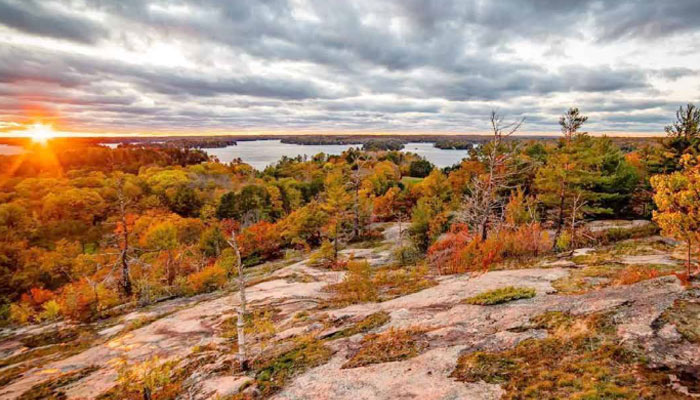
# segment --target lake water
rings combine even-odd
[[[20,154],[24,152],[24,149],[20,146],[10,145],[0,144],[0,155],[13,155]]]
[[[220,148],[202,148],[209,154],[215,156],[223,163],[228,163],[237,158],[259,170],[277,162],[282,156],[295,157],[300,155],[310,157],[319,153],[337,155],[352,147],[362,147],[358,145],[304,145],[283,143],[279,140],[255,140],[251,141],[239,141],[237,145]],[[464,150],[444,150],[436,148],[430,143],[409,142],[405,146],[404,151],[409,151],[424,157],[438,167],[443,168],[458,163],[469,154]]]

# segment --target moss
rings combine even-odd
[[[371,330],[379,327],[387,323],[391,319],[388,313],[384,311],[380,311],[369,315],[350,327],[337,332],[327,338],[330,340],[352,336],[359,333],[365,333]]]
[[[392,327],[387,331],[380,334],[370,334],[365,336],[361,342],[362,346],[359,350],[352,355],[342,368],[354,368],[379,363],[409,359],[416,356],[426,350],[429,346],[425,331],[417,328],[401,329],[395,329]]]
[[[81,332],[78,328],[70,328],[54,329],[47,330],[41,333],[23,338],[20,340],[23,345],[32,348],[61,343],[68,342],[75,340],[80,336]]]
[[[0,371],[0,388],[14,381],[23,375],[23,373],[30,369],[30,366],[26,364],[17,366],[4,369]]]
[[[254,360],[253,365],[255,372],[255,382],[262,397],[270,396],[278,391],[291,379],[301,373],[309,369],[327,363],[333,352],[320,341],[311,337],[299,338],[295,345],[291,350],[270,359],[262,360]]]
[[[673,305],[664,312],[660,318],[661,323],[670,323],[675,325],[678,332],[687,340],[693,343],[700,343],[700,300],[694,299],[692,300],[676,300]]]
[[[45,400],[52,400],[65,399],[66,395],[60,390],[64,387],[80,380],[89,375],[98,369],[95,365],[70,372],[61,374],[42,383],[36,385],[18,397],[18,400],[36,400],[40,399]]]
[[[493,305],[500,304],[520,299],[525,299],[534,297],[536,294],[536,290],[532,288],[520,287],[514,287],[510,286],[507,287],[491,290],[463,300],[463,303],[477,305]]]
[[[465,382],[477,382],[482,381],[501,385],[506,392],[502,399],[655,399],[659,398],[670,399],[686,398],[668,389],[668,373],[653,371],[645,367],[643,358],[619,344],[615,335],[615,325],[611,316],[599,314],[581,317],[558,312],[549,312],[530,319],[533,326],[548,329],[550,337],[540,340],[533,339],[524,341],[512,349],[500,352],[477,352],[460,356],[452,377]]]

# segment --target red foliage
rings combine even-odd
[[[497,239],[489,238],[485,241],[481,239],[479,235],[471,235],[466,225],[456,224],[444,236],[430,247],[427,254],[429,262],[436,268],[440,274],[453,274],[471,272],[480,272],[488,270],[492,264],[501,259],[502,245]]]
[[[45,289],[41,288],[32,288],[29,293],[26,293],[21,296],[21,302],[26,304],[30,306],[35,309],[39,309],[40,306],[47,301],[51,300],[55,298],[55,294],[50,290]]]

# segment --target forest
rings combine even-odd
[[[260,172],[240,163],[225,165],[211,161],[200,150],[133,146],[111,149],[97,145],[72,146],[66,140],[47,147],[35,146],[31,155],[7,157],[0,161],[4,175],[0,195],[0,271],[2,282],[2,319],[7,322],[26,323],[61,317],[85,321],[106,316],[117,305],[135,301],[142,305],[169,296],[189,295],[223,287],[236,272],[234,256],[226,238],[235,233],[240,246],[242,263],[246,266],[319,247],[329,268],[338,268],[337,250],[347,244],[374,238],[373,221],[404,221],[407,241],[400,251],[409,264],[429,263],[439,274],[464,272],[485,267],[503,257],[579,247],[598,238],[578,228],[586,219],[614,218],[651,218],[668,231],[687,229],[677,234],[689,243],[689,256],[694,253],[693,226],[691,206],[693,198],[680,198],[681,190],[690,191],[697,175],[698,111],[691,105],[681,110],[666,139],[624,152],[608,138],[594,138],[581,131],[586,118],[573,108],[561,120],[563,136],[558,142],[504,140],[521,127],[519,122],[506,122],[496,114],[492,115],[493,134],[488,144],[468,150],[462,163],[441,171],[410,153],[352,149],[338,156],[318,155],[307,161],[286,158]]]
[[[700,227],[700,113],[692,104],[679,108],[675,123],[667,127],[667,136],[656,141],[631,142],[621,146],[608,137],[594,137],[585,132],[587,117],[573,107],[560,118],[562,136],[555,140],[515,139],[514,135],[527,121],[506,119],[495,112],[490,115],[491,133],[478,147],[445,141],[444,146],[465,148],[462,163],[440,170],[411,152],[400,152],[401,142],[372,140],[338,155],[318,154],[310,159],[284,158],[260,172],[241,162],[222,164],[196,149],[179,146],[153,146],[138,143],[114,148],[66,139],[28,145],[27,154],[0,157],[0,319],[6,328],[51,323],[95,323],[165,300],[245,287],[244,272],[264,263],[291,261],[309,253],[312,267],[345,273],[345,278],[327,288],[333,295],[324,308],[378,301],[430,287],[441,276],[484,273],[514,262],[661,233],[685,248],[684,268],[664,271],[687,283],[697,276],[696,258]],[[369,266],[346,255],[343,250],[382,239],[381,223],[398,223],[397,243],[392,252],[393,268],[378,274],[369,270]],[[650,220],[654,223],[636,229],[595,231],[586,223],[599,219]],[[625,271],[636,281],[659,277],[659,271]]]

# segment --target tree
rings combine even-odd
[[[181,216],[186,217],[193,217],[197,216],[202,205],[202,203],[194,189],[186,185],[182,185],[177,188],[173,197],[169,202],[170,209]]]
[[[676,113],[676,121],[672,124],[665,127],[667,138],[662,142],[665,148],[670,154],[665,163],[665,170],[668,171],[678,170],[680,166],[680,159],[683,154],[690,153],[696,155],[700,152],[700,110],[692,104],[688,104],[684,107],[680,106]]]
[[[686,266],[688,277],[690,277],[691,260],[694,246],[700,238],[700,157],[695,158],[687,154],[681,157],[683,170],[664,175],[656,175],[651,178],[651,184],[655,192],[653,199],[658,209],[653,212],[653,220],[658,223],[664,233],[685,242],[687,246]]]
[[[469,194],[465,196],[460,212],[459,219],[467,224],[478,233],[482,240],[486,240],[489,230],[502,219],[500,214],[506,200],[505,194],[509,188],[509,180],[517,172],[512,167],[511,163],[514,152],[512,147],[504,141],[521,127],[524,118],[507,124],[496,111],[492,111],[490,118],[492,133],[490,142],[482,147],[482,157],[485,168],[485,172],[474,177],[469,188]]]
[[[572,234],[572,242],[576,241],[576,224],[586,215],[609,215],[614,213],[621,214],[625,212],[639,178],[633,167],[627,163],[623,155],[609,138],[593,138],[587,135],[578,134],[569,141],[563,140],[557,149],[550,153],[545,164],[538,170],[534,184],[538,200],[550,211],[549,215],[555,222],[557,239],[568,222]]]
[[[559,122],[563,134],[567,143],[571,141],[571,139],[577,135],[578,131],[585,122],[587,121],[588,117],[581,115],[579,109],[575,107],[571,107],[566,111],[564,115],[560,117]]]
[[[227,238],[228,245],[233,249],[235,256],[234,262],[237,269],[239,296],[239,306],[237,310],[238,359],[242,370],[246,371],[248,368],[248,362],[246,352],[246,344],[244,327],[245,323],[246,308],[247,304],[245,286],[246,283],[241,256],[236,236],[236,230],[233,221],[227,221],[227,226],[230,233]]]
[[[424,159],[420,159],[412,162],[409,167],[409,176],[414,177],[422,178],[428,176],[433,169],[434,168],[433,164],[428,161]]]

